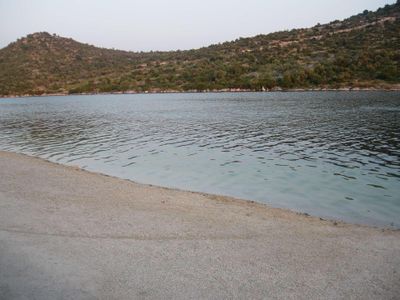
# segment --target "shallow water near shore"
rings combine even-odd
[[[238,197],[329,218],[335,218],[351,222],[400,228],[400,92],[303,92],[299,93],[223,93],[189,94],[107,95],[0,99],[0,150],[12,151],[40,157],[53,161],[144,183]]]

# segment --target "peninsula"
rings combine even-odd
[[[225,91],[254,91],[308,89],[400,89],[400,2],[373,11],[366,11],[341,21],[337,20],[327,24],[318,24],[312,28],[296,29],[239,39],[193,50],[162,52],[132,52],[100,48],[45,32],[33,33],[12,43],[0,50],[0,96],[10,96],[56,94],[62,95],[80,93],[117,93]]]

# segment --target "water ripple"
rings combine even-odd
[[[0,100],[0,149],[26,153],[62,163],[83,166],[88,169],[143,182],[206,192],[224,194],[256,200],[280,207],[286,207],[327,217],[334,217],[356,222],[400,227],[400,98],[397,92],[321,93],[186,94],[154,95],[89,96],[6,99]]]

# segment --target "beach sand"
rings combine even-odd
[[[0,299],[157,299],[162,298],[185,299],[250,299],[400,299],[400,231],[387,230],[324,220],[233,198],[194,193],[139,184],[48,162],[41,159],[0,151]]]

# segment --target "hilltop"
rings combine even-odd
[[[12,43],[0,50],[0,95],[33,95],[53,93],[80,93],[133,91],[137,92],[222,90],[227,89],[262,90],[272,89],[361,87],[362,88],[391,88],[400,86],[400,2],[381,8],[374,12],[366,11],[350,18],[304,29],[297,29],[240,39],[194,50],[162,52],[132,52],[100,48],[44,32],[31,34]]]

